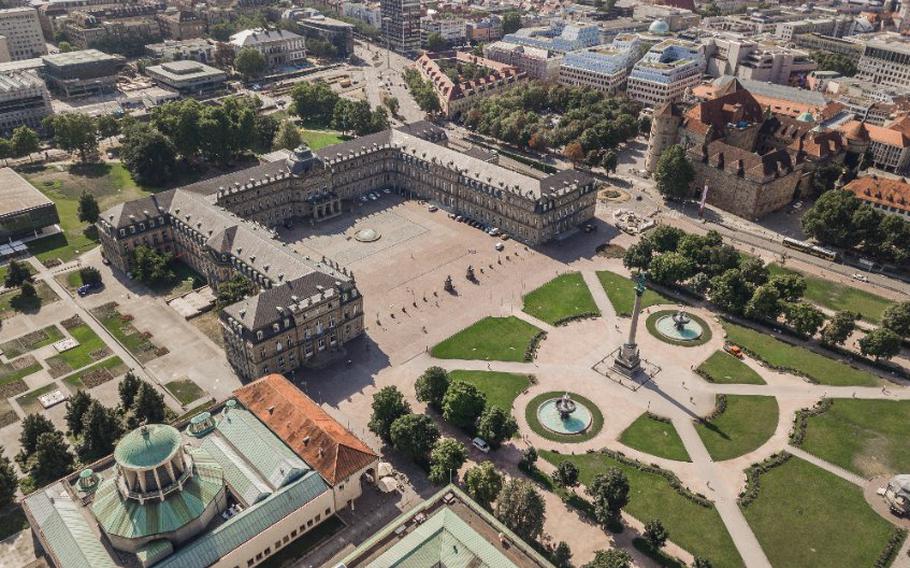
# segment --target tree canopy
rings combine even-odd
[[[454,426],[471,431],[474,427],[478,419],[483,412],[486,405],[486,399],[483,393],[472,384],[455,379],[449,386],[443,399],[442,407],[444,419]]]
[[[410,413],[411,409],[403,394],[394,386],[388,386],[382,388],[373,395],[372,408],[372,414],[368,426],[371,431],[385,441],[389,441],[392,424],[399,418]]]
[[[502,489],[503,479],[496,466],[490,461],[484,461],[483,463],[469,468],[465,474],[463,481],[467,492],[478,504],[488,509],[493,501]]]
[[[442,410],[443,399],[450,384],[450,379],[448,374],[443,368],[436,366],[431,366],[425,370],[423,374],[418,378],[415,384],[415,388],[417,400],[426,403],[438,411]]]
[[[423,464],[427,463],[431,452],[440,436],[438,428],[432,418],[423,414],[407,414],[396,419],[392,424],[390,430],[390,437],[393,447],[418,463]]]
[[[542,497],[530,482],[522,479],[512,478],[505,482],[496,500],[495,515],[501,522],[523,539],[530,542],[537,540],[542,532],[545,519],[545,504]]]
[[[238,51],[233,63],[234,67],[245,79],[249,79],[261,76],[267,70],[268,66],[266,59],[257,49],[246,47]]]
[[[133,277],[142,282],[149,284],[155,284],[174,278],[174,273],[171,266],[173,259],[173,254],[159,252],[145,245],[140,245],[130,251],[129,266]]]
[[[654,177],[659,192],[669,199],[682,199],[692,196],[690,185],[694,179],[694,171],[686,156],[685,148],[679,144],[675,144],[664,151],[658,161]]]

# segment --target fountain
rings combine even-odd
[[[560,416],[563,421],[567,420],[577,407],[576,402],[572,401],[567,391],[560,399],[556,401],[555,406],[560,415]]]
[[[690,315],[683,311],[677,311],[676,313],[663,315],[658,318],[655,323],[655,328],[660,334],[669,339],[676,342],[688,342],[695,341],[702,337],[704,330],[702,324],[694,320]]]
[[[568,393],[564,393],[561,397],[549,399],[540,404],[537,411],[537,417],[541,425],[548,430],[560,434],[579,434],[585,432],[591,425],[593,420],[591,411],[585,405],[573,400]]]

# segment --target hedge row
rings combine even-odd
[[[580,320],[591,319],[595,319],[600,317],[600,314],[596,312],[586,312],[570,316],[558,320],[552,325],[557,326],[563,326],[567,325],[572,322]]]
[[[897,554],[905,539],[908,533],[907,529],[895,527],[892,531],[889,541],[878,558],[873,565],[874,568],[886,568],[891,565],[894,558]]]
[[[716,394],[715,408],[709,415],[699,418],[699,421],[705,423],[710,422],[722,415],[726,409],[727,402],[725,394]]]
[[[822,399],[813,407],[797,411],[793,423],[793,428],[790,433],[789,438],[791,444],[796,447],[800,447],[804,439],[808,425],[809,418],[822,414],[828,411],[833,404],[833,399]]]
[[[614,460],[637,469],[644,472],[659,475],[665,478],[671,487],[682,496],[701,506],[708,508],[713,506],[712,502],[703,495],[692,491],[682,484],[679,478],[672,472],[653,464],[649,465],[645,464],[627,456],[621,452],[604,448],[599,451]]]
[[[532,338],[525,352],[524,357],[525,362],[533,362],[535,356],[541,342],[545,339],[547,335],[546,331],[540,331]]]
[[[773,454],[761,462],[752,465],[746,469],[746,484],[739,496],[739,505],[744,508],[749,506],[757,497],[760,489],[760,476],[774,468],[784,464],[792,457],[790,453],[784,452]]]

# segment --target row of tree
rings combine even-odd
[[[325,126],[330,126],[344,133],[352,133],[360,136],[389,128],[388,111],[380,106],[372,110],[366,100],[354,101],[341,97],[332,90],[331,86],[323,81],[297,83],[290,93],[292,103],[289,110],[307,122]]]
[[[440,111],[441,105],[431,82],[422,78],[419,72],[412,68],[406,68],[403,73],[403,78],[419,108],[426,113],[432,114]]]

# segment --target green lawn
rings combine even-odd
[[[907,437],[910,424],[910,401],[836,399],[826,412],[809,418],[805,437],[801,448],[827,461],[866,477],[872,477],[883,474],[892,475],[910,471],[910,445]]]
[[[179,400],[182,405],[186,405],[195,401],[206,395],[206,392],[202,389],[194,382],[187,378],[182,378],[167,383],[163,385],[173,396]]]
[[[0,345],[0,350],[8,359],[12,359],[30,351],[49,345],[63,338],[62,332],[55,325],[51,325],[44,328],[6,342]]]
[[[326,130],[320,130],[302,129],[301,134],[302,138],[313,151],[332,145],[337,144],[350,138],[346,136],[342,136],[339,132]]]
[[[49,358],[47,360],[48,365],[52,367],[62,362],[70,370],[77,370],[97,360],[92,357],[92,353],[103,349],[107,350],[107,347],[103,340],[86,324],[82,323],[68,330],[71,336],[79,342],[79,346]]]
[[[0,363],[0,387],[4,387],[21,379],[24,377],[40,371],[42,367],[38,362],[34,362],[34,363],[17,370],[11,363]],[[12,395],[6,394],[4,398]]]
[[[0,266],[0,285],[4,284],[8,271],[8,264],[3,264],[5,265]],[[20,262],[20,264],[26,268],[30,275],[34,275],[36,272],[32,265],[27,262]]]
[[[8,291],[0,295],[0,320],[20,314],[34,314],[39,312],[46,305],[59,300],[55,292],[43,281],[37,281],[34,285],[36,292],[35,298],[25,300],[20,297],[20,291],[16,289]]]
[[[722,384],[766,384],[759,374],[737,358],[723,351],[716,351],[696,369],[698,373],[711,382]]]
[[[174,260],[171,264],[171,268],[174,273],[174,278],[151,285],[150,288],[157,294],[167,297],[173,296],[188,292],[207,283],[206,279],[187,264],[178,260]]]
[[[645,413],[635,420],[621,435],[619,441],[629,447],[655,456],[678,461],[691,461],[682,441],[672,423],[657,419],[649,413]]]
[[[460,380],[474,385],[486,396],[487,404],[493,406],[498,406],[507,411],[511,409],[514,399],[530,385],[530,378],[524,374],[488,371],[454,370],[449,373],[451,380]]]
[[[556,466],[563,461],[572,461],[578,468],[581,483],[588,485],[596,474],[605,472],[609,467],[617,467],[626,474],[630,485],[629,503],[624,510],[643,522],[653,519],[660,519],[669,532],[671,540],[694,554],[708,558],[715,568],[742,567],[743,563],[715,507],[704,507],[684,496],[671,487],[667,479],[658,474],[644,471],[633,466],[621,463],[606,455],[597,453],[573,455],[558,454],[541,449],[540,456]]]
[[[37,400],[39,396],[40,396],[58,389],[59,388],[56,383],[51,383],[49,384],[17,397],[16,401],[25,413],[25,414],[29,414],[37,412],[41,412],[43,408]]]
[[[803,568],[813,566],[829,568],[846,568],[871,567],[885,547],[891,533],[891,524],[874,512],[865,501],[860,488],[826,471],[796,457],[791,457],[787,462],[761,475],[758,497],[742,510],[772,565],[776,568]]]
[[[549,282],[527,294],[523,298],[523,311],[552,325],[557,325],[561,322],[570,318],[585,315],[601,315],[581,274],[576,272],[559,275]]]
[[[118,357],[114,356],[97,363],[70,375],[63,379],[64,384],[74,392],[85,389],[90,389],[109,381],[118,376],[125,374],[128,370],[128,366]]]
[[[726,410],[709,422],[696,422],[696,428],[710,455],[714,461],[721,461],[741,456],[758,448],[772,436],[777,426],[779,411],[776,398],[768,396],[726,395]]]
[[[135,327],[131,320],[127,320],[117,309],[116,304],[110,303],[93,309],[92,313],[111,335],[133,355],[143,362],[153,359],[157,348],[155,344]]]
[[[880,379],[871,373],[855,368],[802,347],[789,345],[767,334],[728,322],[723,322],[729,340],[746,349],[754,356],[764,361],[773,367],[803,375],[820,384],[835,386],[876,386],[880,384]]]
[[[633,310],[635,297],[634,283],[630,278],[608,271],[598,271],[597,275],[611,303],[619,316],[630,316]],[[659,304],[676,304],[677,302],[664,296],[653,290],[647,289],[642,298],[642,308]]]
[[[769,265],[770,274],[800,274],[806,281],[806,291],[804,297],[811,302],[834,311],[848,310],[860,313],[863,319],[872,323],[879,324],[885,309],[894,302],[882,297],[851,286],[804,274],[773,263]]]
[[[457,333],[433,347],[430,352],[433,357],[445,359],[472,359],[522,362],[526,360],[526,353],[533,339],[542,330],[512,315],[507,317],[487,317]]]

